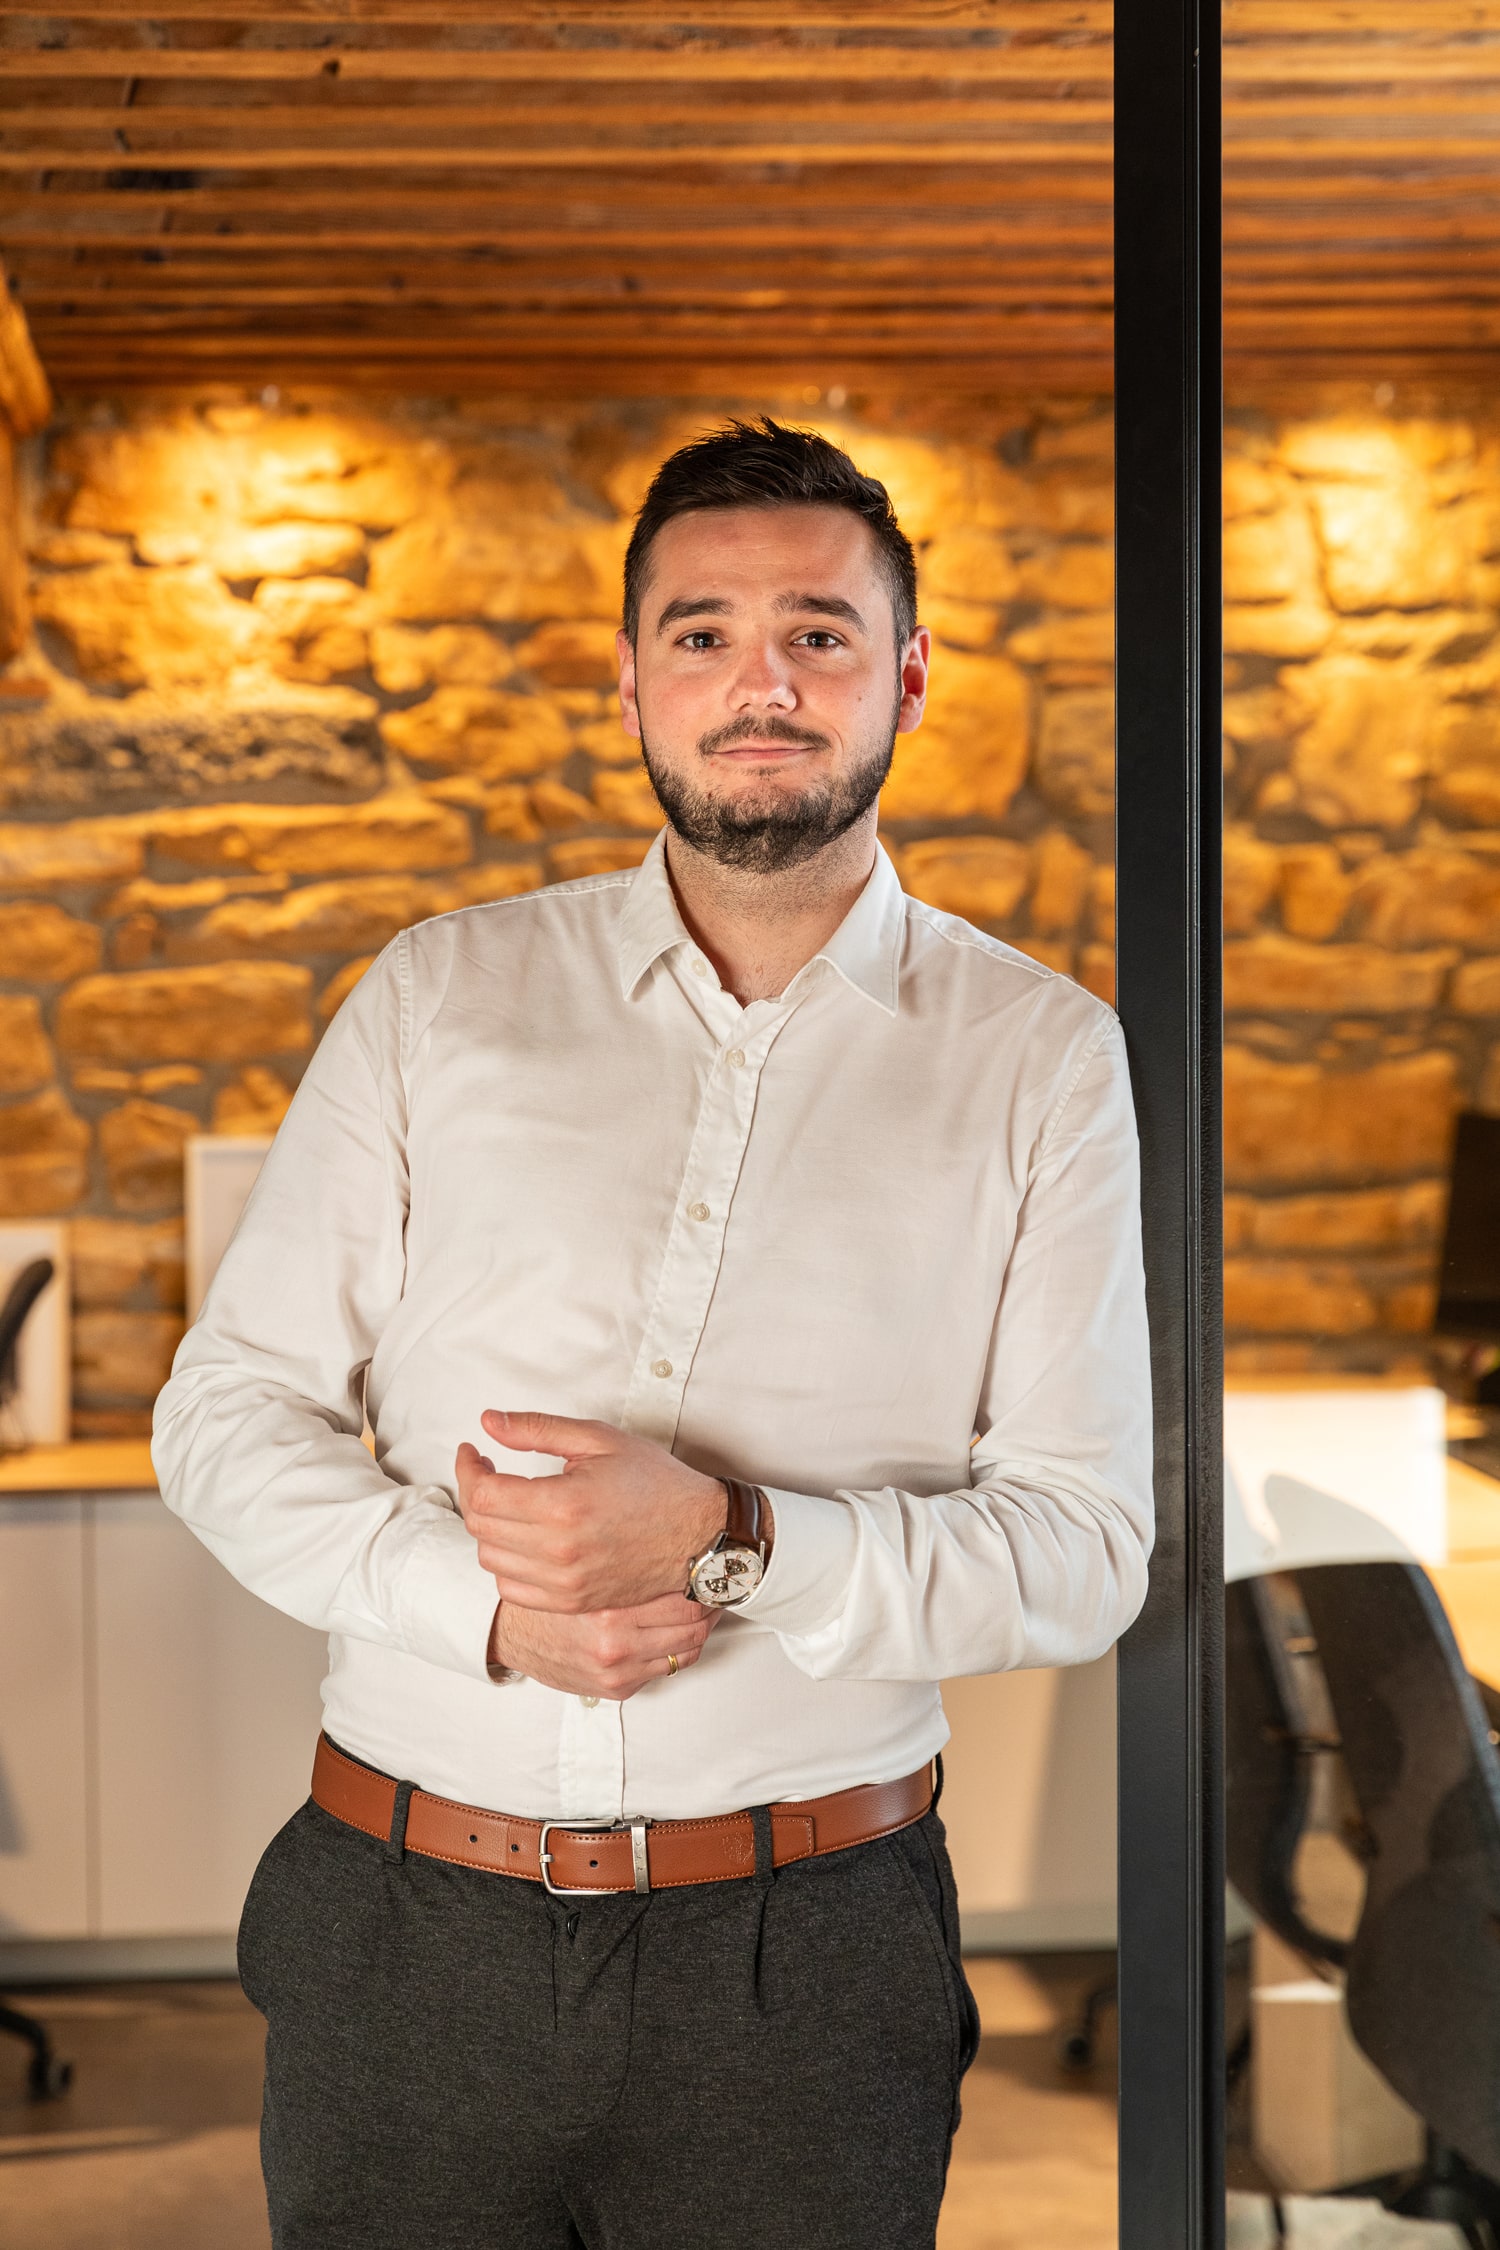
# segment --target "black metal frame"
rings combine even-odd
[[[1221,321],[1219,0],[1117,0],[1115,12],[1115,181],[1119,1005],[1131,1059],[1142,1139],[1146,1268],[1152,1330],[1158,1532],[1146,1610],[1119,1650],[1120,2250],[1213,2250],[1223,2242],[1222,1396],[1220,1046],[1221,665],[1220,596]]]

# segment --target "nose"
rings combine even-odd
[[[797,698],[789,663],[784,652],[773,639],[744,649],[729,688],[731,707],[736,711],[790,711],[796,708]]]

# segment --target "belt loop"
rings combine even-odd
[[[765,1918],[772,1886],[775,1880],[774,1833],[770,1806],[762,1805],[750,1809],[755,1849],[754,1879],[759,1894],[752,1962],[752,1998],[756,2014],[764,2018],[766,2012],[762,1991],[762,1970],[765,1939]]]
[[[774,1835],[770,1807],[762,1804],[751,1809],[749,1815],[752,1824],[755,1852],[755,1878],[764,1888],[774,1880]]]
[[[396,1783],[390,1830],[385,1847],[385,1857],[396,1865],[404,1864],[406,1831],[411,1797],[416,1784],[403,1780]]]
[[[944,1780],[944,1765],[941,1751],[935,1755],[935,1781],[929,1811],[936,1812],[943,1792]]]

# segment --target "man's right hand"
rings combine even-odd
[[[652,1679],[670,1676],[669,1653],[680,1671],[695,1663],[723,1611],[704,1607],[681,1594],[669,1593],[639,1607],[576,1613],[533,1611],[506,1600],[497,1609],[490,1637],[488,1660],[562,1692],[624,1702]]]

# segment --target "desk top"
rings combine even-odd
[[[156,1482],[147,1439],[98,1439],[31,1447],[15,1453],[0,1454],[0,1495],[155,1490]]]

